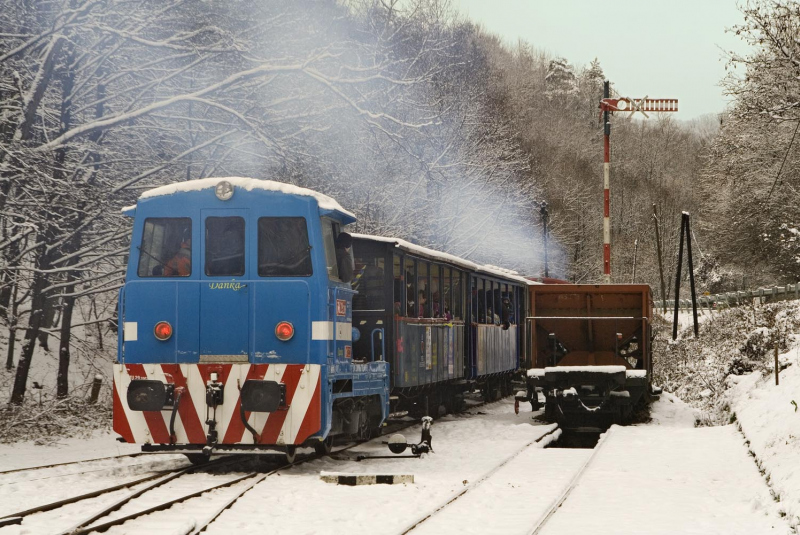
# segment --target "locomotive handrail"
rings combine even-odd
[[[376,331],[380,333],[381,349],[381,361],[385,360],[385,336],[383,328],[374,328],[371,334],[371,361],[375,362],[374,352],[375,348],[374,339]]]
[[[124,356],[123,351],[124,345],[124,305],[125,287],[124,285],[119,288],[117,306],[117,361],[121,363],[120,358],[121,356],[124,362]]]

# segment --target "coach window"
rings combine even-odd
[[[493,282],[486,280],[484,282],[484,287],[486,299],[487,312],[486,321],[487,324],[495,324],[496,311],[494,303]]]
[[[338,266],[336,258],[335,243],[335,238],[339,232],[335,222],[326,218],[321,218],[321,224],[327,271],[329,279],[340,280],[338,270]]]
[[[484,280],[484,291],[486,302],[487,311],[486,322],[488,324],[493,324],[495,314],[494,310],[493,293],[493,285],[492,281]]]
[[[440,282],[441,276],[441,266],[434,264],[430,265],[430,290],[429,313],[429,317],[436,318],[442,317],[441,295],[440,290],[441,286]]]
[[[462,272],[454,269],[452,282],[453,288],[453,319],[460,320],[464,319],[463,311],[464,295],[464,288],[462,281],[464,278]]]
[[[368,251],[364,251],[354,257],[355,276],[351,284],[353,289],[358,292],[353,298],[353,309],[364,311],[382,311],[386,308],[384,304],[385,264],[383,253],[378,254]]]
[[[402,267],[403,264],[401,256],[395,254],[393,257],[393,301],[394,305],[393,314],[400,316],[405,316],[406,303],[405,280],[404,273]]]
[[[418,303],[416,317],[425,318],[431,317],[431,302],[429,278],[430,267],[428,262],[421,260],[417,260],[417,292],[416,294]]]
[[[417,317],[416,267],[416,262],[411,258],[405,256],[405,263],[404,267],[405,273],[406,299],[406,316],[411,317]]]
[[[516,306],[516,301],[514,296],[515,292],[515,286],[504,285],[504,289],[503,298],[508,301],[502,304],[507,307],[508,311],[508,319],[509,323],[513,325],[517,323]]]
[[[493,303],[495,315],[495,323],[497,324],[502,323],[502,295],[505,284],[495,283],[493,285]]]
[[[480,278],[475,278],[475,288],[474,293],[476,305],[475,306],[475,314],[476,322],[482,324],[486,322],[486,304],[484,290],[484,280]]]
[[[452,319],[453,302],[452,299],[453,295],[452,288],[452,271],[450,267],[442,267],[442,273],[441,308],[441,316],[448,320]]]
[[[302,277],[311,276],[313,272],[312,267],[306,219],[302,217],[263,217],[258,219],[258,275],[262,277],[285,277],[289,276]]]
[[[478,310],[479,310],[478,298],[477,279],[474,277],[467,277],[470,282],[470,299],[469,303],[471,318],[471,322],[475,323],[479,322]]]
[[[138,247],[139,253],[139,261],[137,271],[138,277],[185,277],[191,275],[191,237],[192,223],[190,218],[149,218],[145,220],[141,245]]]
[[[245,274],[245,220],[241,217],[207,217],[205,225],[206,238],[205,243],[205,273],[209,276],[240,276]]]

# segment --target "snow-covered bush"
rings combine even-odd
[[[728,423],[732,417],[723,396],[731,383],[726,379],[730,376],[738,376],[757,371],[765,375],[774,372],[773,352],[776,345],[781,353],[797,345],[797,338],[792,334],[800,329],[800,302],[781,302],[761,306],[733,308],[714,312],[700,323],[700,338],[694,338],[692,328],[681,330],[676,341],[671,340],[672,325],[659,315],[655,321],[656,335],[654,342],[654,383],[662,387],[701,411],[701,423],[711,425]]]

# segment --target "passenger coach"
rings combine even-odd
[[[353,301],[353,325],[358,337],[354,342],[355,358],[372,361],[384,359],[390,363],[393,413],[409,411],[413,415],[436,414],[461,410],[464,392],[479,388],[488,400],[511,394],[511,380],[524,358],[524,324],[527,280],[506,270],[477,264],[451,255],[415,245],[401,239],[354,234],[355,274],[353,288],[358,292]]]

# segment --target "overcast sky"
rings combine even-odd
[[[597,56],[606,76],[624,97],[679,98],[679,111],[675,119],[689,120],[707,113],[718,113],[726,107],[726,100],[718,83],[725,74],[726,61],[723,51],[735,50],[741,53],[747,50],[739,38],[725,31],[729,27],[744,22],[735,0],[618,0],[611,2],[592,0],[452,0],[456,9],[513,45],[521,38],[537,48],[565,58],[574,65],[586,65]]]

